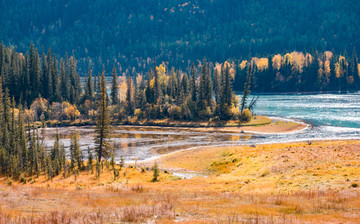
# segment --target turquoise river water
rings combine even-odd
[[[112,141],[116,148],[115,156],[118,161],[121,155],[125,157],[126,161],[153,159],[165,154],[180,150],[185,150],[198,147],[211,146],[237,145],[246,144],[252,145],[283,142],[304,141],[308,141],[326,139],[357,139],[360,135],[360,94],[319,94],[317,95],[261,95],[254,110],[259,115],[268,115],[274,119],[295,120],[302,121],[309,124],[308,128],[303,130],[290,133],[278,134],[238,133],[211,131],[202,132],[192,128],[172,128],[150,127],[118,126],[113,128],[111,137]],[[94,149],[94,127],[64,127],[62,128],[47,128],[45,144],[50,149],[53,144],[56,131],[59,131],[63,143],[68,148],[70,144],[70,134],[76,130],[80,135],[80,144],[86,157],[87,148]]]

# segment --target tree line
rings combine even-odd
[[[255,64],[252,79],[252,92],[259,92],[267,93],[276,92],[339,92],[358,91],[360,88],[359,75],[360,66],[355,48],[350,56],[345,52],[341,54],[337,54],[329,51],[322,53],[315,51],[311,53],[296,52],[296,51],[282,55],[278,54],[264,58],[257,58],[255,57],[249,60]],[[234,89],[237,91],[242,91],[242,84],[246,77],[246,66],[249,62],[245,60],[243,61],[234,61],[235,74],[234,77]]]
[[[18,53],[13,49],[0,44],[0,72],[4,88],[8,89],[9,93],[17,104],[22,104],[26,115],[34,121],[45,120],[74,120],[80,117],[86,119],[95,119],[98,113],[98,106],[97,101],[102,94],[106,95],[107,103],[111,104],[110,113],[113,120],[122,120],[135,116],[140,119],[156,119],[169,118],[181,120],[207,120],[211,118],[225,120],[236,118],[239,114],[237,103],[232,84],[234,78],[231,73],[232,65],[227,62],[222,65],[210,63],[205,60],[196,67],[194,63],[189,69],[188,73],[178,69],[172,68],[169,72],[163,63],[158,66],[154,64],[146,73],[138,74],[124,73],[118,77],[118,69],[114,63],[112,71],[111,91],[109,95],[107,90],[101,93],[101,87],[100,74],[93,76],[90,66],[83,83],[76,68],[76,60],[74,56],[62,58],[58,61],[56,55],[49,50],[40,57],[36,48],[31,44],[27,53]],[[102,76],[106,75],[105,68],[102,72]]]
[[[339,54],[328,51],[321,53],[315,51],[311,53],[293,52],[282,55],[272,55],[267,58],[260,58],[254,57],[247,60],[229,60],[222,63],[215,63],[204,60],[196,64],[192,63],[186,70],[177,69],[167,66],[166,63],[154,64],[146,71],[139,72],[133,71],[121,72],[116,63],[113,64],[111,81],[105,84],[106,88],[110,87],[110,91],[105,93],[109,106],[109,112],[112,120],[126,120],[130,117],[135,117],[139,119],[157,119],[168,118],[180,120],[219,120],[238,119],[241,115],[242,111],[251,105],[243,105],[244,100],[237,97],[233,92],[248,93],[251,89],[252,93],[267,92],[295,92],[334,91],[339,92],[356,91],[360,89],[359,76],[359,63],[355,48],[349,57],[347,53]],[[0,44],[0,75],[3,87],[7,89],[17,104],[22,104],[25,115],[38,122],[42,117],[46,120],[74,120],[79,118],[93,120],[97,117],[98,109],[97,100],[100,96],[100,74],[93,75],[93,70],[90,66],[82,79],[77,68],[77,59],[73,56],[59,59],[50,49],[40,57],[37,49],[31,44],[27,53],[18,53],[13,49]],[[249,89],[244,89],[245,83],[249,84]],[[251,66],[251,76],[247,77],[249,72]],[[107,74],[104,68],[102,74]]]

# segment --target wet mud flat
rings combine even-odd
[[[202,128],[203,129],[189,128],[165,127],[139,126],[125,126],[121,125],[112,127],[110,138],[111,143],[115,148],[115,158],[118,162],[122,155],[127,162],[149,160],[180,150],[189,150],[193,148],[212,146],[243,145],[252,145],[303,141],[322,140],[345,139],[357,139],[360,135],[360,130],[349,128],[310,125],[307,129],[286,133],[272,133],[268,134],[251,132],[235,132]],[[53,146],[56,133],[59,132],[61,140],[67,150],[69,156],[70,138],[72,133],[76,131],[79,135],[79,142],[85,158],[87,157],[88,147],[93,153],[95,146],[94,142],[95,132],[95,126],[89,126],[73,127],[46,128],[44,131],[45,134],[44,143],[48,151]]]

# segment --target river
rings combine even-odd
[[[228,132],[204,132],[189,128],[138,127],[123,126],[113,127],[111,138],[116,149],[115,157],[118,161],[120,156],[123,155],[126,161],[143,160],[147,160],[179,150],[191,149],[195,147],[232,145],[247,144],[251,145],[282,142],[303,141],[308,141],[324,139],[352,139],[359,138],[360,130],[360,105],[359,94],[320,94],[318,95],[261,95],[255,108],[255,112],[260,115],[266,115],[276,119],[300,120],[310,124],[305,130],[291,133],[281,134],[232,133]],[[45,143],[48,148],[52,147],[55,133],[59,131],[63,143],[68,148],[70,144],[70,136],[71,132],[76,130],[80,135],[80,144],[86,157],[87,147],[94,148],[93,138],[94,136],[94,127],[64,127],[62,128],[47,128]]]

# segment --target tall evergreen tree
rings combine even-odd
[[[220,90],[221,84],[220,77],[219,73],[217,69],[216,70],[215,68],[213,77],[214,81],[214,95],[216,103],[219,104],[220,102]]]
[[[30,83],[32,88],[31,89],[31,98],[33,99],[39,96],[39,95],[41,88],[41,64],[39,56],[37,49],[36,50],[34,46],[31,42],[30,49],[30,53],[29,58],[30,56],[29,69]]]
[[[111,99],[112,105],[118,105],[120,103],[119,94],[119,90],[117,78],[117,73],[116,68],[114,63],[113,69],[113,73],[111,89]]]
[[[66,66],[67,62],[64,62],[63,58],[61,58],[60,61],[60,77],[61,95],[61,99],[65,101],[69,100],[69,84],[67,72]]]
[[[85,99],[92,100],[94,97],[94,88],[93,84],[92,71],[90,67],[90,65],[88,69],[88,74],[85,85],[84,91]]]
[[[83,161],[82,154],[79,143],[79,136],[77,132],[75,131],[74,131],[71,136],[70,154],[71,160],[70,168],[73,169],[81,170],[83,165]]]
[[[95,140],[97,155],[98,162],[100,163],[102,158],[107,158],[108,154],[108,150],[109,144],[108,142],[110,129],[110,121],[108,108],[107,101],[107,92],[105,78],[105,71],[103,71],[101,76],[100,89],[100,98],[98,102],[98,107],[99,109],[96,129],[96,133]]]
[[[125,103],[127,113],[129,117],[130,116],[133,115],[134,109],[133,96],[133,92],[132,83],[133,81],[130,75],[128,75],[126,79],[127,86],[126,99],[126,105]]]
[[[250,64],[248,69],[248,73],[246,78],[246,82],[244,84],[244,89],[241,100],[241,110],[239,111],[243,112],[243,111],[247,106],[247,100],[250,94],[251,79],[252,73],[252,64]]]
[[[196,102],[197,100],[197,93],[196,78],[196,74],[195,67],[194,63],[192,63],[191,70],[191,74],[190,87],[191,97],[193,102]]]

